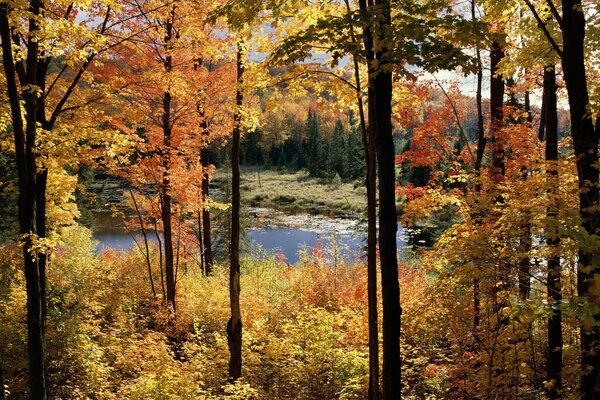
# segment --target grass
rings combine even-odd
[[[241,189],[242,203],[246,206],[272,208],[288,213],[308,212],[312,214],[322,214],[340,216],[354,216],[361,215],[366,207],[366,199],[365,188],[360,181],[337,183],[328,183],[321,179],[310,177],[306,171],[280,171],[255,167],[243,167],[241,173]],[[226,181],[226,172],[219,171],[214,174],[213,181],[221,183]]]

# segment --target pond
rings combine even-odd
[[[329,253],[334,253],[338,256],[352,259],[363,256],[366,243],[366,225],[364,221],[347,218],[330,218],[325,216],[304,214],[296,215],[287,215],[275,210],[262,208],[253,208],[248,211],[251,227],[244,230],[248,245],[245,251],[255,253],[259,248],[268,253],[272,252],[285,257],[285,262],[292,264],[298,262],[303,251],[310,252],[319,249]],[[122,227],[119,220],[113,219],[107,214],[99,214],[97,217],[98,223],[94,232],[94,239],[98,242],[97,251],[110,247],[120,250],[129,250],[134,247],[138,232],[126,232]],[[408,238],[400,226],[397,238],[399,250],[406,247]]]

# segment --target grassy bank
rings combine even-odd
[[[280,171],[255,167],[242,167],[241,186],[242,201],[245,206],[273,208],[288,213],[308,212],[314,214],[342,216],[355,216],[360,215],[364,212],[366,205],[365,189],[361,182],[337,182],[329,183],[317,178],[310,177],[306,171]],[[227,172],[217,171],[212,180],[220,185],[227,182]]]

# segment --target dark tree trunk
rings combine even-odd
[[[544,76],[544,94],[546,142],[545,153],[547,173],[548,195],[550,199],[550,203],[547,209],[546,243],[550,252],[547,261],[547,286],[549,302],[552,308],[552,314],[548,320],[547,381],[552,383],[547,392],[549,399],[557,399],[562,398],[562,348],[563,344],[562,331],[562,316],[560,305],[562,300],[560,256],[558,247],[560,243],[558,228],[558,190],[559,180],[557,167],[558,155],[558,123],[555,69],[553,65],[545,67]]]
[[[65,105],[97,53],[91,53],[72,77],[67,89],[52,110],[50,118],[46,118],[46,83],[48,68],[53,58],[41,52],[37,36],[40,29],[39,21],[44,17],[44,0],[31,0],[29,4],[28,29],[26,36],[26,59],[15,60],[12,49],[12,28],[9,20],[10,2],[0,2],[0,33],[2,52],[2,62],[5,74],[13,130],[18,180],[18,211],[19,227],[22,238],[27,299],[28,348],[29,362],[30,398],[36,400],[48,398],[45,375],[45,345],[44,341],[46,310],[46,271],[47,255],[33,247],[33,235],[43,239],[46,234],[46,199],[47,171],[43,168],[38,172],[36,161],[37,156],[36,139],[38,124],[46,130],[52,130]],[[99,33],[104,34],[111,11],[109,6],[105,18],[100,27]],[[21,112],[24,111],[25,121]]]
[[[379,194],[379,245],[382,288],[383,324],[383,400],[397,399],[401,398],[401,367],[400,344],[401,319],[400,292],[398,278],[397,247],[396,237],[397,231],[397,217],[395,199],[396,182],[395,169],[395,154],[391,116],[392,112],[392,78],[390,54],[387,47],[389,39],[385,34],[391,27],[390,0],[374,1],[375,8],[382,14],[377,16],[379,29],[371,33],[378,36],[380,47],[375,53],[375,59],[379,61],[377,69],[369,73],[369,128],[373,130],[378,168]]]
[[[7,89],[11,111],[18,178],[18,216],[20,232],[23,237],[23,253],[27,300],[27,318],[30,398],[34,400],[47,400],[47,390],[45,374],[46,363],[44,334],[45,298],[45,282],[41,282],[45,275],[45,264],[41,264],[33,245],[32,235],[38,235],[37,223],[43,220],[41,228],[45,232],[45,214],[36,218],[38,189],[36,178],[38,177],[35,152],[38,111],[38,98],[34,90],[24,90],[19,94],[16,76],[17,72],[12,51],[11,30],[8,18],[9,10],[7,2],[0,5],[0,31],[3,54],[3,65],[7,83]],[[26,71],[21,78],[21,87],[35,86],[38,80],[39,46],[36,40],[29,39],[27,48]],[[36,17],[41,14],[42,2],[38,0],[32,0],[29,10],[34,17],[29,19],[29,29],[30,35],[39,29]],[[21,98],[24,102],[25,121],[23,121],[20,104]],[[45,204],[38,207],[40,211],[45,212]],[[42,192],[45,198],[45,184]]]
[[[584,228],[588,234],[597,234],[600,226],[600,212],[597,208],[599,196],[599,172],[596,166],[598,159],[599,125],[594,130],[594,124],[588,111],[589,97],[586,78],[584,49],[585,19],[580,0],[562,0],[562,21],[563,45],[562,63],[565,83],[567,87],[571,121],[571,132],[577,163],[580,193],[580,206],[579,210]],[[597,310],[594,317],[596,323],[592,326],[583,326],[581,334],[582,365],[581,394],[583,399],[600,398],[600,314]],[[598,266],[593,260],[592,249],[582,247],[579,252],[578,275],[578,295],[593,303],[593,295],[590,291],[595,274],[600,272]]]
[[[206,205],[209,198],[209,182],[208,169],[210,165],[209,160],[209,156],[207,147],[209,143],[204,143],[200,153],[202,169],[202,180],[201,187],[203,207],[202,209],[203,243],[203,257],[205,269],[205,273],[207,276],[212,274],[212,268],[213,260],[212,251],[211,228],[210,211]]]
[[[171,118],[172,97],[170,92],[166,91],[163,95],[163,113],[162,118],[163,140],[163,148],[161,153],[163,165],[163,177],[161,191],[161,217],[163,224],[164,251],[165,263],[166,296],[167,306],[171,308],[174,313],[176,310],[176,286],[174,262],[173,237],[172,230],[172,201],[170,176],[171,170],[171,137],[172,133]],[[164,60],[164,67],[167,73],[172,70],[172,57],[169,52],[171,47],[171,42],[173,38],[173,33],[174,7],[171,12],[171,18],[165,22],[166,31],[164,41],[164,45],[167,55]]]
[[[162,191],[161,195],[162,199],[161,216],[163,224],[164,255],[165,259],[166,300],[168,305],[174,311],[176,310],[175,295],[176,297],[175,289],[174,258],[172,232],[172,197],[170,193],[170,151],[171,139],[170,116],[170,108],[171,98],[170,93],[166,92],[163,98],[163,124],[164,143],[163,158],[163,174]]]
[[[232,135],[231,161],[232,165],[232,198],[231,221],[230,260],[230,274],[229,278],[230,300],[230,308],[231,316],[227,325],[228,346],[230,351],[229,370],[229,381],[236,381],[241,377],[242,369],[242,325],[240,303],[240,231],[240,182],[239,149],[241,131],[243,96],[244,55],[244,43],[238,43],[237,58],[237,77],[236,108],[234,116],[234,125]]]
[[[503,109],[505,85],[503,77],[498,75],[499,63],[504,57],[504,52],[499,42],[494,39],[490,52],[490,66],[491,70],[490,87],[490,126],[492,142],[492,181],[497,183],[503,179],[505,171],[504,158],[504,146],[503,141],[500,137],[500,131],[503,126]]]
[[[529,298],[531,289],[531,249],[532,251],[531,217],[530,213],[526,212],[521,222],[519,244],[519,252],[521,255],[519,262],[519,292],[521,300],[526,300]],[[530,104],[529,93],[525,93],[524,110],[526,114],[526,121],[531,128],[533,121]],[[523,166],[521,170],[523,181],[527,180],[528,176],[528,169]],[[513,106],[517,107],[516,99],[515,98]],[[514,100],[514,95],[512,97]]]
[[[360,72],[357,53],[353,56],[357,99],[360,121],[361,136],[363,144],[366,170],[365,183],[367,194],[367,284],[368,306],[369,352],[369,381],[368,400],[376,400],[380,399],[379,378],[379,349],[378,326],[377,291],[377,229],[376,222],[377,214],[376,193],[377,189],[376,178],[376,156],[374,130],[367,127],[361,85]],[[372,31],[366,23],[363,28],[363,38],[366,60],[369,65],[374,60]],[[359,0],[359,6],[364,24],[367,20],[366,15],[367,5],[365,0]],[[349,2],[345,1],[349,12],[351,12]],[[353,38],[356,42],[353,30],[352,33]]]

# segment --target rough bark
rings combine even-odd
[[[232,197],[231,220],[230,259],[229,287],[230,293],[230,311],[231,315],[227,325],[228,344],[230,353],[229,368],[229,381],[236,381],[241,377],[242,371],[242,325],[240,303],[240,231],[240,179],[239,150],[241,131],[241,108],[243,104],[243,88],[244,62],[243,58],[244,52],[244,43],[238,43],[237,56],[237,79],[236,106],[232,136],[231,160],[232,166]]]
[[[552,314],[548,319],[547,381],[553,383],[548,389],[548,399],[561,399],[562,383],[562,348],[563,344],[562,329],[562,314],[560,308],[560,304],[562,300],[560,256],[558,248],[560,241],[558,234],[558,172],[556,168],[558,159],[558,123],[555,69],[553,65],[545,67],[544,76],[545,133],[546,134],[545,155],[547,167],[547,174],[548,194],[550,201],[546,214],[548,221],[545,234],[549,253],[547,261],[547,286],[549,302],[552,308]]]

